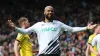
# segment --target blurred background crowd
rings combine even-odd
[[[18,27],[19,27],[17,20],[21,17],[23,16],[28,18],[31,24],[32,25],[37,22],[42,20],[43,16],[44,16],[43,13],[44,7],[47,5],[51,5],[53,6],[55,10],[55,14],[57,15],[57,20],[61,21],[66,24],[73,27],[78,26],[83,27],[87,25],[89,23],[93,21],[95,24],[96,20],[94,19],[97,19],[97,22],[100,18],[100,4],[96,3],[98,2],[89,1],[91,2],[84,0],[62,0],[58,2],[57,0],[57,2],[52,0],[44,0],[43,1],[37,0],[32,1],[30,0],[21,0],[23,1],[17,0],[13,0],[11,1],[6,1],[5,3],[0,2],[1,3],[0,6],[0,56],[15,56],[14,53],[13,47],[15,38],[16,38],[17,34],[17,33],[14,29],[10,28],[8,24],[7,25],[7,20],[10,19],[15,22]],[[90,35],[94,32],[91,30],[86,30],[88,31],[84,31],[76,33],[68,33],[64,32],[60,37],[61,43],[61,52],[62,50],[61,56],[73,56],[71,55],[78,56],[85,56],[85,54],[86,46],[89,35]],[[36,35],[32,35],[32,38],[31,36],[33,43],[33,50],[38,50],[37,38]],[[44,6],[42,3],[43,3],[43,2],[44,1]]]

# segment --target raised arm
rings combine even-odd
[[[10,20],[8,20],[8,22],[9,26],[13,28],[19,32],[20,33],[26,34],[30,34],[31,32],[35,32],[35,27],[37,26],[34,25],[26,29],[16,27],[14,23]]]
[[[33,32],[35,32],[34,27],[34,25],[26,29],[15,27],[15,31],[16,30],[21,33],[25,34],[29,34]]]
[[[85,27],[72,27],[60,22],[61,25],[64,31],[72,32],[76,32],[83,31],[89,29],[93,29],[96,25],[97,24],[92,25],[92,23],[89,24]]]

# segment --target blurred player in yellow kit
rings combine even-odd
[[[94,33],[93,34],[89,36],[88,43],[86,51],[86,56],[89,56],[89,51],[91,54],[90,56],[96,56],[96,54],[92,53],[94,52],[90,50],[90,48],[92,41],[94,38],[99,32],[98,33],[100,25],[97,25],[94,29]],[[93,47],[94,51],[97,51],[97,46],[96,45]]]
[[[28,34],[24,34],[18,33],[17,37],[14,44],[14,51],[16,56],[33,56],[32,45],[32,41],[31,43],[30,38]],[[24,29],[29,27],[30,25],[30,24],[27,18],[23,17],[21,17],[18,21],[18,22],[22,29],[23,27]],[[20,53],[19,54],[19,52],[20,52]]]

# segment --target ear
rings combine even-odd
[[[45,16],[45,12],[44,10],[44,14]]]

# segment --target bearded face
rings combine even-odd
[[[52,7],[48,7],[46,8],[45,9],[44,14],[47,19],[49,20],[53,20],[54,15],[54,11]]]

